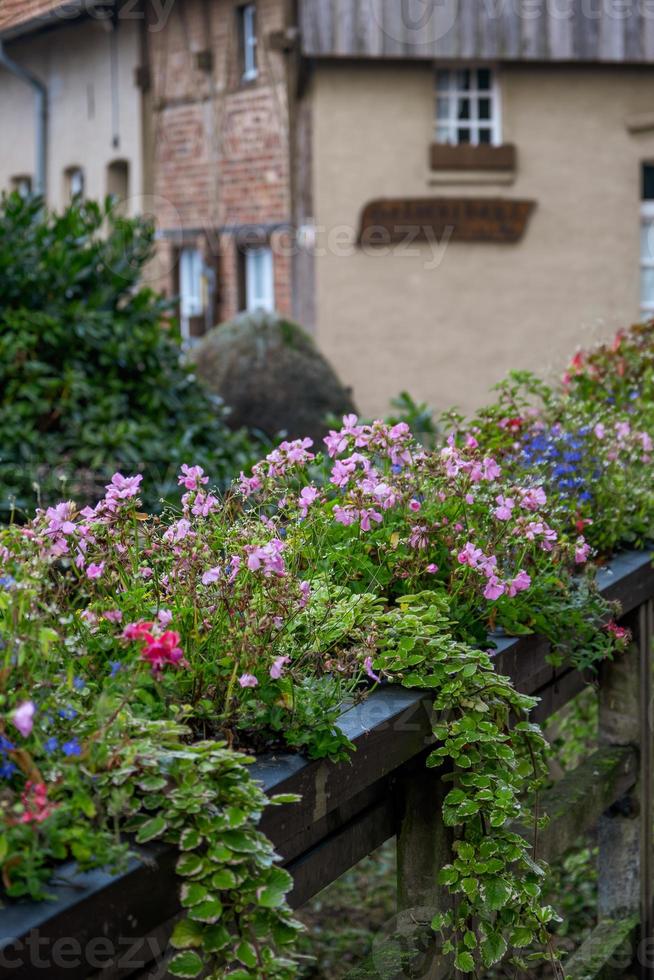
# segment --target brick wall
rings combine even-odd
[[[242,84],[235,0],[177,0],[162,30],[146,32],[150,67],[149,120],[153,160],[151,192],[168,256],[163,268],[171,266],[171,243],[201,243],[207,260],[216,270],[218,283],[215,319],[227,319],[239,309],[238,245],[266,238],[273,247],[275,258],[275,301],[280,312],[291,314],[291,261],[276,229],[290,221],[288,119],[284,57],[269,47],[269,33],[283,28],[285,0],[257,0],[257,80]],[[176,273],[169,268],[165,285],[170,292],[176,288]]]

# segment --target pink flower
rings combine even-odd
[[[373,668],[372,658],[369,656],[364,659],[364,669],[367,676],[378,683],[382,680],[378,675],[374,673]]]
[[[604,438],[605,434],[605,426],[601,423],[597,423],[594,427],[593,431],[596,438],[600,440]]]
[[[111,501],[122,500],[132,498],[138,494],[143,477],[141,474],[129,477],[124,477],[119,471],[112,476],[110,484],[106,485],[107,495],[107,499]]]
[[[303,488],[300,494],[298,502],[302,519],[306,517],[310,506],[315,502],[318,497],[318,491],[316,487],[312,486],[308,486]]]
[[[282,555],[285,545],[280,539],[275,538],[262,546],[256,546],[252,545],[246,546],[245,550],[248,556],[247,567],[252,571],[262,571],[265,578],[274,575],[282,577],[287,573]]]
[[[15,710],[11,719],[13,724],[24,738],[28,737],[32,731],[33,727],[33,721],[36,709],[33,701],[26,701],[19,705]]]
[[[254,475],[251,477],[246,477],[242,471],[241,471],[239,479],[239,489],[242,494],[247,497],[254,493],[262,487],[262,482],[258,475]]]
[[[152,577],[154,573],[151,567],[147,566],[143,566],[139,568],[139,574],[142,578],[146,580]]]
[[[180,473],[178,476],[178,485],[184,486],[188,490],[199,490],[201,486],[208,483],[208,477],[204,475],[204,471],[202,467],[198,466],[190,466],[186,464],[182,464]]]
[[[118,609],[114,609],[112,610],[107,610],[102,613],[102,617],[106,620],[113,623],[118,623],[122,621],[123,615],[122,611]]]
[[[379,524],[383,519],[381,514],[372,509],[364,509],[366,508],[360,510],[359,514],[360,520],[360,528],[364,531],[368,531],[372,528],[370,522],[372,520]]]
[[[522,507],[527,510],[533,512],[537,511],[540,507],[545,505],[547,501],[547,497],[541,486],[532,488],[522,489],[520,493],[521,500],[520,501]]]
[[[105,562],[101,561],[100,563],[92,563],[87,567],[86,572],[87,577],[92,580],[98,579],[103,575],[105,567]]]
[[[75,530],[75,525],[71,519],[75,510],[73,502],[62,502],[53,507],[49,507],[46,511],[45,516],[49,522],[46,533],[50,535],[60,534],[67,535],[72,534]]]
[[[631,432],[631,428],[628,422],[618,422],[615,424],[615,428],[617,439],[621,442],[625,440]]]
[[[213,584],[219,580],[221,573],[221,568],[217,566],[210,569],[203,573],[202,578],[202,584],[207,585]]]
[[[482,466],[483,478],[487,481],[492,481],[498,478],[501,474],[501,469],[495,460],[487,456],[483,461]]]
[[[335,521],[345,526],[350,526],[356,522],[358,515],[356,510],[352,507],[347,507],[343,508],[337,505],[334,509],[333,513]]]
[[[169,625],[172,620],[173,616],[172,612],[166,609],[161,609],[157,614],[157,619],[161,627],[165,629]]]
[[[415,499],[411,499],[409,503],[409,507],[412,511],[416,512],[420,510],[422,505],[419,501]]]
[[[290,657],[286,656],[279,656],[274,661],[269,672],[271,679],[276,680],[280,679],[284,672],[285,665],[290,662]]]
[[[254,688],[258,686],[258,680],[253,674],[245,673],[239,678],[238,682],[241,688]]]
[[[125,640],[134,641],[152,639],[151,634],[154,624],[152,621],[138,621],[140,622],[131,623],[126,626],[123,631],[122,636]]]
[[[607,632],[612,633],[618,641],[622,641],[625,645],[631,641],[631,632],[628,628],[620,627],[613,619],[604,627]]]
[[[581,535],[577,540],[575,546],[575,561],[578,565],[586,562],[591,550],[590,546]]]
[[[426,568],[426,572],[430,574],[436,574],[439,570],[439,566],[433,563],[430,563]]]
[[[206,517],[215,509],[219,502],[214,495],[200,491],[196,496],[191,509],[194,515],[200,517]]]
[[[527,590],[531,584],[531,579],[528,573],[521,569],[509,584],[508,589],[508,596],[513,597],[519,592]]]
[[[643,450],[647,453],[651,452],[654,447],[653,442],[650,436],[647,432],[640,432],[640,438]]]
[[[141,653],[141,658],[151,664],[153,673],[159,674],[165,665],[179,665],[183,658],[183,650],[178,646],[181,638],[179,633],[172,631],[168,631],[157,637],[150,635],[144,637],[145,645]]]
[[[484,557],[482,550],[476,547],[469,541],[458,555],[457,557],[459,564],[466,564],[473,568],[477,568],[480,562]]]
[[[489,579],[483,594],[486,599],[493,601],[497,599],[505,593],[505,586],[500,580],[495,577]]]
[[[311,592],[311,586],[309,581],[305,580],[300,583],[300,591],[301,597],[299,603],[300,608],[305,608],[308,602]]]
[[[513,498],[505,498],[503,495],[499,495],[495,498],[498,505],[494,510],[494,514],[497,519],[502,521],[509,520],[511,517],[515,502]]]

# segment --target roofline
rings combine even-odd
[[[0,31],[0,38],[4,41],[9,41],[58,25],[63,26],[89,16],[96,19],[106,19],[106,17],[100,18],[96,12],[96,8],[115,7],[117,0],[67,0],[49,11],[26,20]]]

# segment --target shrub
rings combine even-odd
[[[12,498],[20,510],[32,510],[38,496],[44,503],[71,493],[79,499],[91,499],[116,470],[141,471],[147,476],[146,503],[151,506],[170,493],[178,466],[192,458],[208,467],[217,480],[225,483],[250,457],[250,445],[242,432],[232,434],[225,424],[226,412],[219,399],[206,392],[181,362],[178,342],[164,298],[139,283],[152,251],[153,231],[144,221],[116,218],[109,208],[90,203],[73,205],[60,215],[45,212],[38,200],[23,200],[16,194],[3,199],[0,211],[0,517],[10,509]]]

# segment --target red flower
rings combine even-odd
[[[180,634],[174,631],[168,631],[159,636],[153,636],[148,634],[143,637],[145,644],[141,654],[142,659],[148,661],[151,665],[153,673],[160,673],[165,665],[181,665],[183,660],[183,651],[179,646]]]
[[[618,641],[625,646],[631,641],[631,631],[624,627],[619,626],[616,622],[612,620],[605,627],[606,631],[614,635],[617,641]]]
[[[20,824],[41,823],[49,817],[57,806],[49,802],[47,798],[47,786],[43,783],[34,783],[30,781],[27,784],[21,798],[25,811],[15,822]]]

